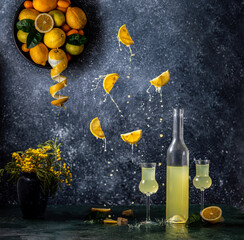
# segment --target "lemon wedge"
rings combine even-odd
[[[151,84],[158,88],[159,88],[165,85],[169,82],[170,78],[170,74],[168,69],[167,71],[163,72],[162,74],[150,81]]]
[[[121,134],[121,136],[122,140],[127,143],[131,144],[135,144],[141,139],[142,135],[142,130],[135,130],[137,131],[129,132],[131,133]]]
[[[51,31],[53,29],[54,25],[54,21],[51,15],[50,15],[46,13],[41,13],[43,14],[39,14],[35,20],[35,27],[37,30],[38,31],[42,33],[47,33]]]
[[[96,138],[105,139],[105,135],[101,127],[100,121],[99,121],[98,117],[97,117],[93,119],[90,124],[90,130],[91,132]]]
[[[118,37],[119,41],[122,41],[120,42],[127,46],[133,45],[134,43],[134,42],[131,37],[127,29],[125,24],[121,26],[118,32]]]
[[[117,80],[117,79],[121,76],[116,73],[112,73],[107,75],[106,76],[104,79],[103,83],[103,87],[106,92],[107,93],[109,94],[110,92]]]

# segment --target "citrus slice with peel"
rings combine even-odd
[[[102,221],[105,223],[103,224],[117,224],[117,221],[115,220],[110,219],[106,219]]]
[[[97,138],[104,139],[105,137],[105,135],[101,127],[100,121],[99,121],[98,117],[97,117],[93,119],[90,124],[90,130],[93,135]]]
[[[35,26],[36,30],[42,33],[47,33],[51,31],[53,29],[54,25],[54,21],[51,15],[50,15],[46,13],[41,13],[43,14],[39,14],[35,20]]]
[[[169,82],[170,78],[170,74],[168,69],[167,71],[163,72],[162,74],[150,81],[151,84],[158,88],[159,88],[165,85]]]
[[[109,208],[91,208],[92,213],[93,212],[98,211],[98,212],[102,212],[107,213],[105,212],[109,212],[112,210]]]
[[[142,130],[138,130],[124,134],[121,134],[121,137],[124,142],[131,144],[135,144],[141,139],[142,135]]]
[[[118,32],[118,38],[120,42],[127,46],[133,45],[134,43],[134,42],[131,37],[127,29],[125,24],[121,26]]]
[[[206,221],[210,223],[216,223],[220,221],[222,216],[222,212],[221,208],[220,208],[216,206],[209,206],[211,207],[204,208],[201,212],[200,214],[202,218]]]
[[[106,76],[104,79],[103,83],[103,87],[106,92],[107,93],[109,94],[117,80],[117,79],[121,76],[116,73],[112,73],[107,75]]]

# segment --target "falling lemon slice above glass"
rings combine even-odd
[[[121,76],[116,73],[112,73],[107,75],[106,76],[104,79],[103,83],[103,87],[106,92],[107,93],[109,94],[117,80],[117,79]]]
[[[127,29],[125,24],[121,26],[118,32],[118,38],[120,42],[127,46],[133,45],[134,43],[134,42],[131,37]]]
[[[96,138],[105,139],[105,135],[101,127],[100,121],[99,121],[98,117],[97,117],[93,119],[90,124],[90,130],[91,132]]]
[[[121,134],[121,138],[122,138],[124,142],[131,144],[135,144],[141,139],[142,135],[142,130],[137,130],[129,133],[123,134]]]
[[[158,88],[159,88],[165,85],[169,82],[170,78],[170,74],[168,69],[167,71],[163,72],[162,74],[150,81],[151,84]]]

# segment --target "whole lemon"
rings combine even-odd
[[[32,60],[36,63],[44,66],[46,65],[46,61],[48,60],[48,48],[42,43],[37,44],[35,47],[34,47],[30,49],[30,55]]]
[[[67,68],[68,61],[66,53],[61,49],[52,49],[49,53],[48,61],[50,65],[54,68],[59,62],[60,64],[60,60],[63,60],[65,65],[66,65]]]
[[[34,9],[24,9],[20,12],[19,17],[19,19],[20,21],[24,19],[28,19],[35,20],[36,18],[39,14],[39,12]]]
[[[44,37],[44,41],[45,45],[49,48],[58,48],[62,46],[65,42],[66,38],[65,32],[59,28],[53,28],[50,32],[46,33],[45,33]]]
[[[29,33],[24,32],[21,30],[20,29],[17,33],[17,37],[20,42],[25,43],[27,42],[27,38]]]
[[[63,13],[61,11],[57,10],[53,10],[49,12],[49,16],[50,14],[54,20],[55,25],[56,27],[60,27],[64,25],[65,21],[65,17]]]
[[[33,0],[33,5],[35,9],[41,12],[48,12],[56,8],[57,6],[57,0]]]
[[[77,7],[70,7],[67,9],[66,16],[66,21],[68,25],[72,28],[76,29],[80,29],[84,28],[87,22],[87,18],[83,10]]]
[[[82,53],[84,49],[84,44],[79,46],[74,45],[67,43],[66,44],[65,48],[66,50],[66,51],[72,55],[78,55]]]

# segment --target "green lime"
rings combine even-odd
[[[27,38],[29,33],[24,32],[21,30],[20,29],[17,33],[17,37],[20,42],[25,43],[27,42]]]
[[[79,46],[68,44],[70,43],[66,43],[66,46],[65,47],[67,52],[71,54],[72,55],[78,55],[82,53],[84,49],[84,44]]]
[[[61,11],[57,10],[52,10],[54,11],[50,11],[49,14],[50,15],[51,15],[54,20],[55,26],[58,27],[62,27],[60,26],[64,25],[65,21],[65,17],[63,13]]]

